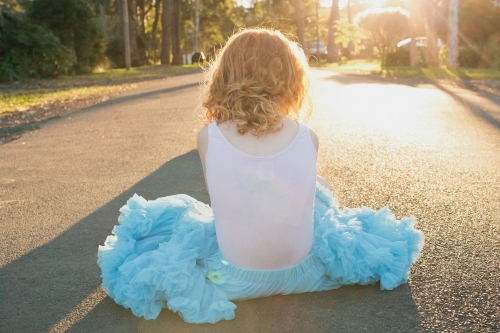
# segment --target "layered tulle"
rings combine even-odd
[[[188,323],[214,323],[223,319],[233,319],[236,306],[229,300],[253,298],[280,293],[284,294],[333,289],[346,284],[369,284],[380,281],[381,289],[392,289],[407,281],[411,265],[419,258],[423,243],[423,233],[414,229],[415,219],[409,217],[398,221],[387,207],[377,211],[366,208],[340,210],[336,201],[328,190],[318,185],[314,213],[314,245],[308,258],[296,266],[286,270],[263,272],[254,272],[238,268],[225,261],[218,248],[213,217],[209,207],[186,195],[176,195],[148,201],[137,195],[133,196],[120,211],[119,223],[98,251],[98,263],[102,271],[103,287],[116,303],[131,309],[136,316],[153,319],[158,316],[162,308],[167,308],[180,314]]]

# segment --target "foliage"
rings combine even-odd
[[[28,0],[0,0],[0,8],[3,12],[12,13],[19,13],[23,12],[23,5],[25,5],[27,1]]]
[[[469,67],[486,67],[499,68],[500,64],[500,37],[500,8],[493,5],[492,1],[488,0],[469,0],[462,5],[459,12],[459,20],[460,42],[462,46],[459,51],[459,60],[460,66]]]
[[[462,44],[474,44],[482,46],[486,44],[491,36],[496,33],[500,32],[500,7],[496,7],[491,0],[467,0],[461,7],[459,13],[459,28]]]
[[[408,48],[402,48],[392,49],[387,53],[386,58],[386,65],[387,67],[396,66],[409,66],[410,64],[410,49]]]
[[[104,39],[100,24],[95,18],[91,8],[87,3],[82,0],[33,0],[30,4],[27,14],[30,20],[45,27],[50,30],[57,36],[65,46],[74,52],[74,70],[77,72],[88,72],[105,61],[104,54]]]
[[[481,58],[480,67],[487,67],[491,68],[500,69],[500,32],[490,36],[487,44],[485,46]]]
[[[409,24],[408,23],[408,13],[407,11],[397,7],[393,7],[391,8],[384,8],[370,9],[358,14],[355,18],[355,22],[364,29],[369,43],[372,43],[378,50],[382,68],[385,68],[387,55],[391,49],[394,50],[396,43],[404,38],[408,35]]]
[[[6,14],[2,14],[3,25],[0,25],[0,81],[8,81],[17,80],[26,77],[45,77],[54,76],[66,72],[71,64],[71,54],[68,49],[64,47],[56,36],[49,32],[45,31],[42,27],[26,22],[21,21]]]
[[[336,43],[341,45],[345,49],[350,49],[350,53],[354,56],[358,54],[364,48],[363,41],[365,37],[362,29],[358,25],[353,23],[349,23],[347,19],[341,18],[336,24],[337,32],[335,40]]]
[[[459,54],[458,61],[460,67],[477,68],[481,59],[481,54],[480,47],[477,45],[469,43],[459,48]]]
[[[393,67],[410,66],[410,46],[408,43],[407,45],[400,47],[390,49],[386,57],[386,67]],[[426,60],[425,51],[425,47],[417,47],[417,65],[425,65]]]

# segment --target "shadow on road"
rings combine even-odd
[[[130,188],[74,225],[52,241],[26,254],[0,269],[0,332],[44,332],[57,323],[72,310],[88,295],[94,292],[100,285],[100,271],[96,263],[97,246],[103,244],[106,237],[117,222],[118,211],[135,192],[148,199],[179,193],[186,193],[200,200],[207,202],[208,198],[204,183],[202,170],[197,151],[193,150],[185,154],[171,160]],[[103,327],[108,327],[105,332],[115,332],[103,322]]]
[[[473,114],[499,129],[500,129],[500,97],[497,95],[486,93],[480,92],[476,92],[477,95],[473,98],[462,96],[445,86],[436,81],[432,83],[438,88],[449,95],[457,101],[462,104],[470,110]]]
[[[326,292],[284,296],[276,296],[237,303],[236,318],[232,321],[201,325],[186,324],[178,315],[165,309],[157,320],[149,321],[133,316],[130,311],[115,304],[110,298],[101,296],[95,304],[86,303],[89,296],[98,292],[101,281],[96,254],[98,245],[102,244],[116,222],[119,209],[135,192],[148,199],[179,193],[185,193],[205,202],[209,199],[204,183],[200,161],[196,149],[174,158],[118,196],[77,223],[52,241],[28,253],[0,269],[0,332],[46,332],[55,327],[72,332],[287,332],[295,331],[322,332],[342,331],[347,332],[373,331],[378,332],[417,332],[420,322],[419,316],[409,285],[403,285],[392,291],[379,291],[379,285],[365,286],[345,286],[337,290]]]
[[[394,84],[405,85],[415,87],[424,83],[429,83],[429,80],[420,79],[398,78],[386,78],[374,75],[360,74],[332,74],[331,76],[327,76],[322,79],[326,80],[330,80],[343,85],[362,84]]]
[[[343,85],[368,84],[391,84],[411,86],[417,88],[424,84],[429,84],[434,86],[447,94],[470,110],[474,115],[478,117],[499,129],[500,129],[500,96],[493,94],[479,91],[472,91],[462,87],[464,94],[459,94],[457,88],[449,87],[437,80],[433,80],[420,78],[387,78],[376,76],[349,74],[344,74],[340,75],[333,75],[323,78],[326,80],[331,80]]]

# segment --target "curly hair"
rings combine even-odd
[[[306,119],[310,114],[310,99],[308,95],[309,83],[307,58],[298,44],[289,40],[280,31],[261,28],[243,29],[229,38],[226,44],[215,57],[206,74],[206,95],[202,105],[207,109],[206,114],[207,121],[215,121],[219,124],[228,121],[236,121],[238,133],[243,134],[250,130],[253,135],[260,136],[267,132],[274,132],[282,129],[282,117],[287,116],[293,119],[297,119],[305,112]],[[307,102],[307,110],[302,110],[303,101]]]

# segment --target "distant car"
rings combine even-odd
[[[315,57],[321,60],[323,60],[327,58],[327,49],[324,43],[320,41],[319,43],[315,41],[308,41],[307,43],[306,41],[306,46],[305,53],[306,53],[308,57]]]
[[[206,59],[204,53],[202,52],[194,52],[191,57],[191,63],[193,64],[197,62],[199,63],[203,63],[205,60]]]
[[[395,50],[391,50],[386,56],[386,66],[410,66],[410,50],[411,38],[407,38],[397,43],[397,47]],[[416,44],[417,58],[417,63],[421,65],[425,64],[426,60],[427,37],[416,37],[415,40]],[[437,39],[437,46],[439,50],[443,45],[441,39]]]
[[[427,47],[427,41],[426,37],[416,37],[415,39],[417,48],[418,47],[422,47],[423,48]],[[398,48],[407,46],[409,47],[411,42],[411,38],[407,38],[397,43],[397,46]],[[443,46],[443,42],[438,37],[437,43],[437,47],[440,48]]]

